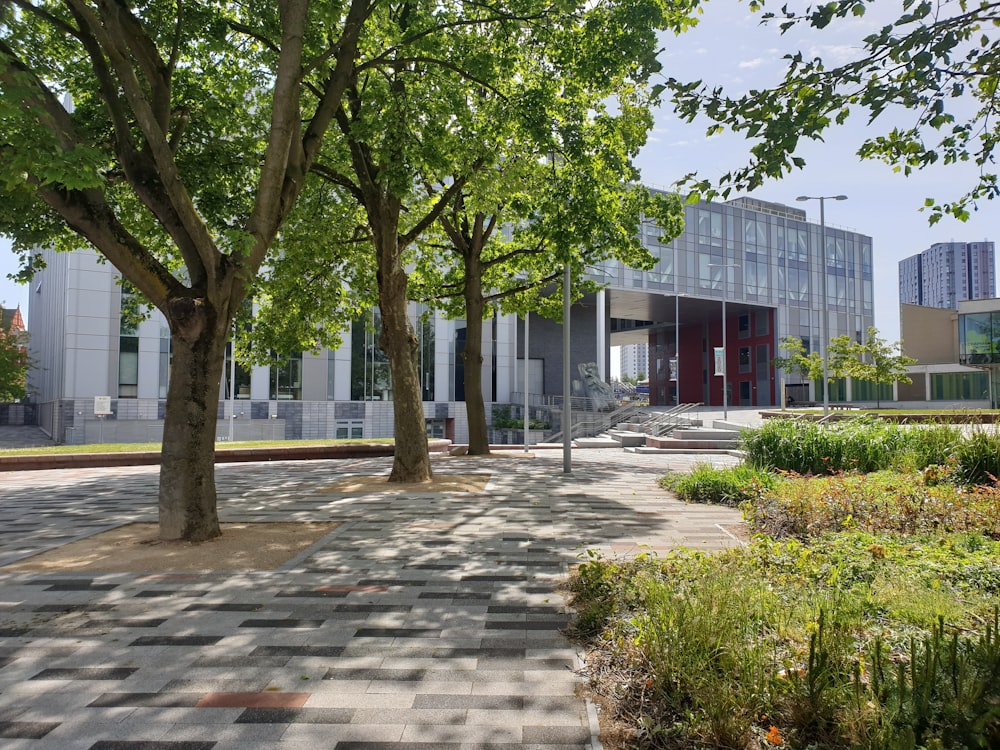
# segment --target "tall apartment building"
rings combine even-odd
[[[622,378],[636,379],[634,378],[646,379],[649,375],[649,363],[648,352],[649,348],[647,343],[629,344],[620,346],[620,374]]]
[[[956,309],[960,301],[995,298],[996,294],[996,271],[994,242],[984,240],[970,243],[960,242],[935,243],[927,250],[899,262],[899,303],[930,307]]]

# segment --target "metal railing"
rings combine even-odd
[[[693,409],[702,406],[702,402],[680,404],[665,412],[655,413],[645,422],[639,425],[639,431],[644,432],[656,437],[662,436],[682,426],[688,425],[690,421],[686,415]]]
[[[642,409],[638,405],[631,403],[620,406],[609,412],[572,410],[570,434],[571,439],[595,436],[612,428],[636,415]],[[562,429],[546,437],[546,442],[560,442],[563,438],[565,433]]]

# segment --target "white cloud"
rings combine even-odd
[[[758,57],[751,60],[740,61],[737,66],[741,69],[751,69],[759,67],[765,64],[769,61],[761,57]]]

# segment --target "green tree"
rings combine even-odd
[[[803,380],[822,380],[824,372],[824,364],[821,356],[817,351],[806,353],[805,345],[800,337],[789,336],[781,339],[779,346],[787,355],[783,357],[776,357],[772,360],[772,364],[777,370],[800,376]]]
[[[705,194],[752,190],[769,177],[779,177],[805,163],[796,153],[802,139],[820,140],[827,129],[860,112],[871,122],[888,113],[906,109],[913,117],[907,126],[893,126],[867,137],[859,151],[861,158],[881,160],[905,175],[934,163],[953,164],[973,161],[979,168],[979,177],[965,194],[940,201],[929,197],[925,203],[932,225],[947,213],[963,221],[980,200],[996,198],[999,192],[994,153],[1000,140],[997,83],[1000,78],[1000,37],[997,33],[998,5],[991,2],[904,0],[900,17],[860,40],[852,60],[832,66],[820,58],[809,58],[801,51],[787,56],[788,64],[783,80],[776,86],[735,96],[697,81],[669,80],[678,113],[690,122],[701,113],[713,121],[710,134],[728,128],[753,140],[751,163],[724,176],[715,186],[704,180],[693,184]],[[871,0],[844,0],[816,5],[799,14],[785,6],[778,13],[764,12],[763,21],[779,24],[783,33],[804,24],[821,30],[845,18],[865,15]],[[765,8],[763,0],[751,0],[751,9]]]
[[[19,336],[0,327],[0,403],[19,401],[26,396],[26,385],[29,363],[24,340]]]
[[[446,187],[459,186],[423,247],[414,277],[417,297],[466,320],[464,367],[470,455],[489,453],[485,405],[482,394],[482,321],[497,311],[525,314],[531,310],[561,318],[563,267],[570,264],[573,298],[598,287],[586,278],[587,267],[611,257],[633,268],[650,268],[654,262],[636,232],[644,216],[658,222],[667,241],[677,236],[683,229],[683,210],[679,197],[652,192],[637,184],[638,173],[632,162],[652,125],[650,109],[657,101],[660,89],[648,86],[650,76],[658,71],[656,30],[681,31],[692,23],[693,3],[683,0],[669,4],[656,3],[583,5],[548,15],[546,27],[532,29],[530,39],[505,35],[493,40],[492,59],[504,61],[495,80],[468,93],[462,129],[455,135],[473,170],[438,181],[423,173],[418,177],[432,196],[442,195]],[[634,22],[640,9],[645,23]]]
[[[214,475],[214,439],[225,346],[235,316],[264,261],[275,267],[281,260],[268,252],[295,203],[358,58],[372,54],[359,46],[372,5],[371,0],[196,3],[154,0],[139,3],[19,0],[0,4],[0,224],[32,271],[34,246],[52,244],[64,249],[91,243],[168,320],[173,353],[164,429],[159,490],[160,537],[201,541],[219,534]],[[301,79],[310,70],[320,82],[304,100]]]
[[[638,264],[649,264],[648,254],[638,252],[635,231],[641,211],[669,204],[675,218],[681,212],[676,198],[656,197],[626,182],[636,175],[629,162],[649,126],[648,104],[643,110],[632,99],[650,100],[643,84],[655,67],[656,25],[680,24],[681,11],[665,10],[659,2],[551,5],[529,0],[447,18],[415,2],[374,14],[386,69],[383,73],[358,65],[335,120],[342,138],[327,145],[312,171],[341,197],[322,205],[308,196],[305,201],[319,213],[330,204],[339,217],[343,205],[354,202],[360,219],[353,229],[344,224],[313,244],[287,248],[297,259],[291,285],[315,304],[315,318],[325,316],[325,300],[343,300],[342,280],[321,271],[332,245],[370,242],[375,257],[354,266],[350,283],[359,298],[370,298],[364,286],[374,275],[382,324],[380,346],[391,364],[397,448],[391,480],[419,481],[430,476],[415,350],[417,341],[406,314],[407,300],[433,301],[467,320],[466,393],[476,452],[487,451],[485,410],[481,397],[480,327],[493,309],[522,309],[545,304],[533,290],[557,278],[553,270],[570,261],[581,279],[585,263],[627,247]],[[316,328],[296,335],[334,338],[336,332]],[[272,304],[262,313],[272,320],[281,310]],[[498,238],[501,225],[512,230],[502,243]]]
[[[858,342],[845,335],[836,337],[830,341],[830,371],[837,377],[848,377],[881,385],[891,385],[896,382],[912,383],[906,369],[918,361],[902,353],[902,342],[890,343],[879,337],[877,328],[869,326],[864,342]]]

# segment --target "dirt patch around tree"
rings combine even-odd
[[[279,522],[275,523],[222,523],[222,537],[204,542],[163,541],[158,538],[158,523],[136,523],[124,525],[0,568],[4,572],[73,573],[125,573],[265,571],[278,569],[341,524],[327,522]]]

